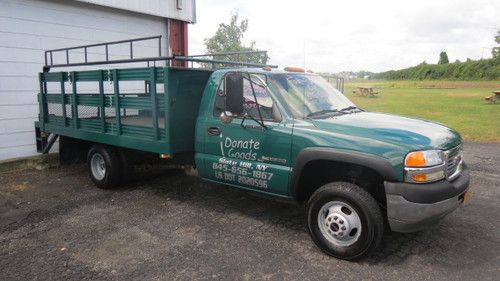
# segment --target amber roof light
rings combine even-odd
[[[305,71],[305,69],[304,68],[296,67],[285,67],[284,70],[288,72],[300,72],[304,73]]]

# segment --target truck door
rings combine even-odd
[[[202,156],[205,169],[199,169],[199,173],[203,178],[222,183],[273,194],[288,196],[288,181],[291,170],[290,165],[290,155],[292,135],[292,123],[288,124],[284,121],[276,103],[267,87],[264,75],[245,72],[230,72],[225,75],[220,84],[214,102],[214,110],[212,115],[204,120],[204,124],[198,124],[205,133],[204,150]]]

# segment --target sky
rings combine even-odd
[[[213,35],[221,22],[229,22],[232,13],[238,13],[241,18],[248,18],[249,26],[244,38],[244,42],[255,41],[258,49],[267,50],[271,59],[269,63],[281,66],[303,66],[316,72],[358,71],[363,70],[377,72],[408,67],[424,62],[437,63],[440,51],[446,51],[450,61],[486,58],[491,57],[491,49],[495,44],[493,37],[500,28],[500,0],[422,0],[410,1],[374,0],[370,1],[350,0],[346,1],[310,0],[305,1],[289,0],[197,0],[197,23],[189,26],[189,54],[205,54],[204,39]]]

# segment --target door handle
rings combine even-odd
[[[219,128],[217,127],[209,127],[208,130],[207,129],[209,135],[218,136],[222,133],[221,132]]]

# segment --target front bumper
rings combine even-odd
[[[462,204],[464,195],[468,188],[470,180],[469,171],[466,165],[463,164],[462,172],[460,176],[451,182],[444,180],[438,182],[426,184],[417,184],[394,182],[384,182],[385,187],[387,206],[387,216],[390,227],[393,231],[402,232],[412,232],[422,230],[433,226],[439,222],[445,216],[453,211]]]

